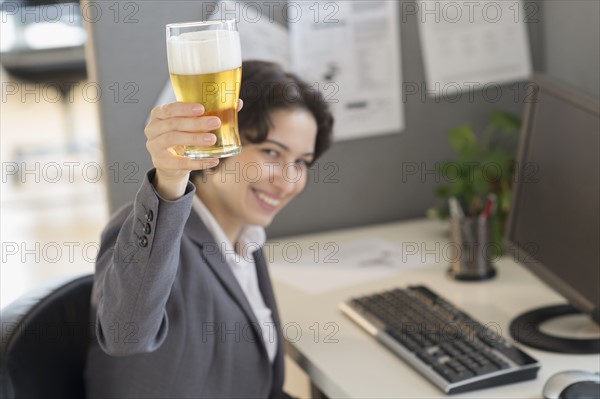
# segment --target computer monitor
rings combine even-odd
[[[596,323],[600,324],[600,101],[591,98],[541,77],[536,77],[526,106],[518,153],[513,195],[505,240],[506,248],[518,261],[565,298],[569,304],[544,308],[525,313],[513,320],[510,330],[514,339],[535,348],[564,353],[600,353],[600,340],[593,338],[582,339],[554,336],[542,332],[539,325],[552,318],[579,312],[585,313]]]

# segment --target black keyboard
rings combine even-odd
[[[415,369],[421,373],[446,394],[453,394],[517,382],[536,378],[540,365],[536,360],[519,349],[503,338],[496,324],[483,325],[424,286],[412,286],[405,289],[396,289],[352,299],[340,305],[342,311]]]

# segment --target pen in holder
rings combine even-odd
[[[450,209],[451,217],[450,221],[451,233],[451,265],[448,271],[449,275],[457,280],[475,281],[484,280],[494,277],[496,272],[491,262],[494,253],[493,249],[490,218],[495,202],[495,197],[489,196],[484,209],[478,217],[465,217],[456,198],[450,198]]]

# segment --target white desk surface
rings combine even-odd
[[[499,326],[503,337],[511,339],[507,329],[511,319],[522,312],[536,307],[566,302],[528,271],[505,256],[496,262],[497,277],[483,282],[459,282],[446,277],[447,263],[441,256],[439,264],[408,271],[403,271],[386,278],[312,295],[274,278],[273,283],[287,340],[287,350],[292,357],[326,395],[333,398],[421,398],[444,397],[443,393],[339,311],[338,304],[348,298],[394,287],[423,284],[440,294],[484,324],[493,323]],[[281,244],[293,241],[305,249],[317,242],[323,243],[332,242],[341,243],[365,237],[376,237],[398,243],[407,242],[419,243],[430,249],[440,242],[442,248],[448,241],[446,225],[440,221],[416,220],[405,222],[388,224],[273,240]],[[538,379],[451,396],[470,398],[541,398],[544,382],[556,372],[572,369],[595,371],[600,370],[600,355],[569,355],[546,352],[517,345],[541,363]],[[275,252],[273,260],[279,260]]]

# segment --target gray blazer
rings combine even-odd
[[[281,327],[271,284],[262,250],[254,252],[259,284],[266,305],[271,309],[278,336],[278,348],[274,363],[270,364],[259,325],[243,292],[210,233],[195,212],[191,212],[195,187],[189,184],[183,197],[175,201],[167,201],[159,198],[150,182],[155,171],[149,171],[133,202],[116,212],[102,234],[91,301],[95,338],[89,348],[85,374],[88,398],[188,398],[285,397],[282,391],[284,369]]]

